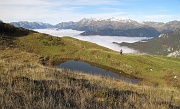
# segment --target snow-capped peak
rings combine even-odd
[[[95,18],[84,18],[80,21],[97,21],[97,19]]]
[[[128,22],[130,21],[130,19],[122,18],[117,18],[113,17],[106,20],[115,21]]]
[[[128,18],[117,18],[113,17],[111,18],[106,19],[102,18],[84,18],[80,21],[85,21],[83,22],[87,21],[85,22],[98,21],[116,21],[124,23],[129,23],[136,22]]]

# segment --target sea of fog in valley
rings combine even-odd
[[[122,43],[123,42],[133,43],[136,42],[143,40],[146,40],[150,38],[144,37],[132,37],[116,36],[102,36],[96,35],[86,36],[82,36],[79,34],[83,32],[84,31],[80,31],[69,29],[35,29],[35,31],[37,31],[41,33],[44,33],[49,34],[55,36],[61,37],[65,36],[69,36],[77,39],[87,41],[98,44],[99,45],[109,48],[113,50],[118,51],[121,49],[123,49],[123,52],[126,53],[138,53],[138,51],[132,49],[127,47],[116,45],[118,44],[113,44],[112,42]]]

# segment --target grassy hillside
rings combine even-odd
[[[64,37],[62,38],[51,36],[44,34],[35,33],[29,35],[25,37],[20,37],[16,40],[17,46],[20,49],[31,53],[35,53],[47,59],[43,59],[46,60],[48,65],[53,65],[57,63],[57,61],[61,61],[63,59],[77,59],[89,62],[105,67],[109,67],[118,70],[116,73],[122,73],[124,72],[125,74],[134,76],[137,78],[141,78],[142,80],[140,84],[144,84],[154,86],[161,86],[165,87],[167,86],[180,87],[180,85],[177,81],[180,79],[176,78],[174,80],[174,76],[180,76],[180,59],[175,58],[171,58],[159,56],[143,55],[139,55],[129,54],[119,55],[119,53],[103,47],[88,42],[82,41],[68,37]]]
[[[18,28],[8,24],[4,23],[0,21],[0,46],[1,44],[0,48],[3,49],[5,47],[12,47],[14,46],[13,41],[15,37],[18,37],[27,35],[31,32],[33,32],[22,28]]]
[[[0,108],[114,108],[145,108],[149,109],[156,108],[179,108],[180,101],[179,90],[180,86],[179,82],[180,72],[180,59],[174,58],[156,56],[146,55],[140,55],[126,54],[120,55],[119,53],[92,43],[71,38],[72,37],[63,37],[61,38],[35,32],[31,32],[24,36],[13,37],[12,43],[0,48]],[[52,66],[55,65],[62,61],[68,59],[72,59],[86,61],[101,67],[113,69],[117,73],[132,77],[139,78],[142,80],[139,84],[134,85],[121,81],[112,79],[108,77],[102,77],[79,73],[61,69],[57,69]]]
[[[102,77],[89,75],[60,69],[56,69],[51,67],[41,65],[39,62],[40,55],[32,53],[24,52],[17,49],[1,50],[0,55],[0,87],[0,108],[73,108],[77,109],[82,108],[109,108],[113,109],[126,108],[144,108],[148,109],[157,108],[170,108],[174,109],[179,108],[180,99],[179,92],[176,88],[164,88],[154,87],[142,85],[135,85],[129,84],[125,82],[112,79],[108,77]]]

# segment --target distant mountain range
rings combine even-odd
[[[22,27],[28,29],[43,29],[50,28],[54,28],[54,26],[50,24],[41,22],[29,22],[25,21],[21,21],[19,22],[13,22],[9,23],[17,27]]]
[[[120,43],[120,44],[115,42],[113,43],[121,45],[122,46],[126,46],[140,51],[140,52],[156,55],[162,55],[174,57],[180,57],[180,29],[176,29],[175,31],[168,33],[160,35],[160,37],[154,38],[145,42],[128,43],[122,42],[124,43]]]
[[[118,19],[114,18],[108,19],[97,19],[89,18],[85,18],[77,22],[64,22],[53,25],[47,23],[37,22],[29,22],[25,21],[17,22],[12,22],[11,24],[18,27],[21,27],[29,29],[39,29],[52,28],[67,29],[71,29],[85,31],[82,35],[101,35],[120,36],[124,36],[143,37],[158,37],[160,34],[170,32],[178,28],[180,28],[180,21],[171,21],[167,23],[159,22],[139,22],[129,19]]]
[[[148,27],[140,27],[142,28],[138,28],[123,30],[119,30],[109,29],[99,30],[91,31],[91,30],[83,32],[83,33],[80,34],[84,36],[92,35],[96,35],[107,36],[105,35],[112,36],[125,36],[130,37],[134,36],[139,37],[156,37],[160,35],[160,32],[155,29],[156,28]]]

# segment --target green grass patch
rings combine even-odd
[[[178,58],[173,58],[161,56],[145,55],[131,54],[127,54],[119,55],[119,53],[115,51],[109,49],[89,42],[83,41],[69,37],[56,37],[44,34],[34,33],[24,37],[18,37],[16,41],[16,42],[18,46],[17,47],[28,52],[37,54],[44,57],[49,57],[51,61],[57,61],[55,62],[50,62],[52,63],[56,63],[57,65],[57,62],[62,60],[63,59],[77,59],[88,62],[92,63],[96,63],[96,64],[109,67],[124,72],[129,75],[135,76],[135,77],[143,79],[143,81],[139,84],[145,84],[147,85],[167,87],[171,86],[179,88],[179,84],[175,83],[180,80],[179,79],[180,75],[180,59]],[[179,78],[174,78],[174,76],[176,76]]]

